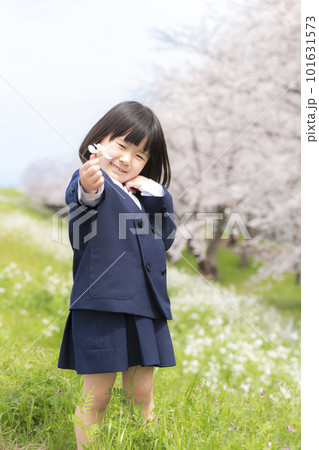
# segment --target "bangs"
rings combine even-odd
[[[145,113],[137,118],[132,116],[129,118],[116,121],[112,130],[110,134],[110,139],[111,141],[120,136],[124,138],[124,141],[131,143],[137,146],[145,139],[145,143],[143,147],[143,152],[148,151],[151,155],[161,139],[161,132],[156,125],[152,114],[145,114]]]

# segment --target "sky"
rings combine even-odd
[[[2,0],[0,7],[0,50],[1,54],[0,87],[1,108],[0,112],[1,146],[2,164],[0,168],[0,187],[20,187],[23,172],[29,165],[46,157],[59,159],[62,163],[75,154],[83,138],[96,121],[118,102],[126,100],[136,100],[147,104],[147,96],[144,91],[145,81],[151,80],[158,69],[179,65],[187,56],[176,50],[159,50],[159,42],[151,36],[154,29],[171,30],[198,25],[210,0],[163,0],[159,1],[131,0],[104,1],[36,0]]]

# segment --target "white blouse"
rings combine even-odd
[[[78,181],[78,199],[81,205],[93,207],[97,205],[103,192],[104,188],[104,184],[98,189],[97,193],[93,194],[85,193],[80,183],[80,178]],[[159,197],[164,196],[164,191],[162,186],[158,183],[151,179],[149,179],[142,183],[139,189],[141,191],[141,195],[146,196],[157,196]],[[123,187],[122,183],[112,177],[110,177],[114,183],[120,187],[128,194],[141,210],[142,210],[140,202],[138,198],[132,192],[128,191],[125,185]]]

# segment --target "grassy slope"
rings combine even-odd
[[[4,239],[0,239],[0,271],[14,260],[19,268],[12,278],[4,278],[2,285],[7,289],[1,300],[0,319],[2,323],[2,343],[0,354],[3,370],[10,368],[2,377],[0,423],[0,448],[74,449],[73,423],[70,419],[81,392],[81,379],[72,371],[62,371],[55,369],[66,313],[56,322],[57,330],[33,343],[48,325],[59,314],[67,309],[69,295],[67,283],[65,291],[60,290],[66,278],[69,283],[71,276],[71,260],[63,259],[57,261],[51,254],[42,251],[31,243],[9,235]],[[282,386],[288,388],[278,369],[278,382],[263,396],[253,394],[248,397],[237,390],[210,389],[203,384],[200,377],[181,370],[185,356],[179,349],[183,347],[185,329],[190,315],[187,311],[176,314],[184,317],[183,322],[177,320],[175,324],[177,368],[157,370],[155,375],[156,387],[155,392],[157,427],[155,432],[141,427],[138,407],[132,410],[134,421],[130,418],[120,390],[114,392],[111,406],[107,411],[102,429],[105,448],[140,448],[146,446],[150,448],[226,448],[247,449],[266,448],[271,441],[273,448],[296,448],[300,445],[299,416],[299,393],[287,399],[281,395]],[[292,277],[288,275],[284,282],[274,284],[273,290],[262,294],[264,301],[275,302],[278,307],[297,318],[300,305],[298,298],[299,287],[294,286]],[[38,206],[34,207],[28,199],[12,190],[1,190],[0,195],[0,213],[22,212],[46,223],[50,220],[51,212]],[[238,269],[237,256],[228,249],[222,248],[218,255],[221,277],[221,283],[225,286],[234,285],[237,292],[243,292],[243,283],[253,272],[254,268]],[[16,283],[22,278],[23,271],[28,271],[32,279],[30,286],[26,284],[21,295]],[[52,266],[52,273],[57,275],[51,279],[43,275],[43,269]],[[192,273],[188,264],[182,261],[177,265]],[[225,379],[220,381],[230,385],[229,373],[225,371]],[[53,291],[43,285],[44,281],[55,285]],[[208,314],[204,312],[199,315],[203,324]],[[292,427],[292,431],[287,431],[287,424]],[[193,263],[192,255],[186,255]],[[122,407],[125,414],[119,414]]]

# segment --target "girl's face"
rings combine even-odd
[[[112,159],[107,159],[103,156],[100,157],[100,166],[110,177],[114,178],[120,182],[125,183],[139,175],[149,158],[149,152],[144,152],[142,151],[146,138],[143,139],[138,146],[124,141],[125,136],[118,137],[111,141],[110,141],[108,136],[100,140],[100,144],[106,147],[106,150]]]

